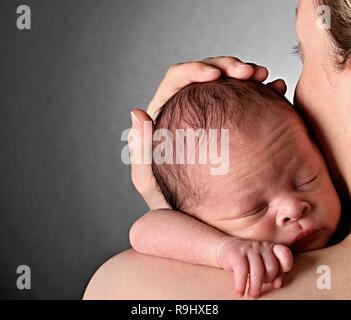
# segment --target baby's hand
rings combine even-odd
[[[271,283],[275,289],[281,286],[283,278],[283,273],[291,270],[293,263],[293,257],[289,248],[283,245],[276,244],[266,241],[262,241],[246,240],[232,237],[224,240],[217,248],[217,261],[221,267],[234,273],[234,283],[236,292],[242,297],[246,290],[247,281],[249,275],[249,295],[256,298],[260,295],[263,283]]]

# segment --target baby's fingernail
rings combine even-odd
[[[207,72],[216,72],[220,71],[220,70],[214,67],[208,66],[210,67],[206,67],[205,70]]]
[[[275,280],[273,283],[273,287],[277,289],[279,289],[281,287],[282,283],[282,279],[277,279],[279,280]]]
[[[244,294],[242,291],[238,290],[236,290],[237,295],[241,298],[245,295]]]

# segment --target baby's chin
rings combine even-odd
[[[322,229],[309,236],[298,241],[290,246],[291,250],[295,253],[299,253],[311,251],[321,249],[327,247],[329,241],[332,235],[331,231],[324,229]]]

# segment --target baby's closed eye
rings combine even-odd
[[[255,207],[255,208],[248,211],[243,214],[242,214],[241,218],[248,217],[248,216],[252,216],[265,212],[268,207],[268,205],[267,203],[263,203],[261,204]]]
[[[318,174],[320,173],[316,174],[311,177],[312,176],[305,178],[303,181],[301,178],[301,182],[298,183],[295,187],[296,190],[301,191],[309,191],[309,189],[313,183],[317,181],[320,174]]]

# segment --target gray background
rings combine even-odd
[[[129,247],[128,232],[133,221],[146,211],[146,207],[131,185],[129,167],[121,163],[120,154],[125,142],[120,141],[121,132],[130,126],[129,112],[132,107],[146,106],[168,66],[173,63],[219,55],[233,55],[268,66],[272,78],[284,76],[290,87],[288,96],[291,100],[301,63],[291,53],[296,40],[294,25],[296,0],[221,0],[217,1],[203,0],[114,0],[0,0],[0,7],[0,276],[0,298],[55,298],[80,299],[93,272],[108,258]],[[16,27],[16,7],[21,4],[28,4],[32,10],[32,31],[19,31]],[[16,289],[16,267],[23,264],[30,265],[32,272],[32,291],[20,291]]]

